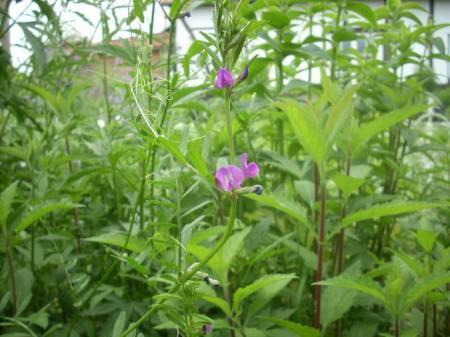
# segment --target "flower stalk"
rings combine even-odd
[[[226,89],[225,92],[225,114],[227,127],[229,146],[229,152],[230,162],[233,163],[235,162],[235,150],[233,134],[232,122],[231,107],[231,89]]]
[[[237,206],[237,197],[232,197],[231,207],[228,221],[227,226],[224,233],[219,241],[212,251],[197,265],[189,271],[180,277],[179,282],[172,286],[172,287],[167,294],[173,294],[179,289],[187,282],[199,271],[217,254],[227,241],[232,234],[235,222]],[[161,305],[165,302],[167,298],[163,298],[152,306],[140,319],[118,337],[126,337],[140,326],[159,309]]]

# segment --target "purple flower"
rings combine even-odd
[[[247,164],[248,159],[248,155],[249,154],[245,153],[241,155],[242,171],[243,169],[245,179],[254,177],[258,175],[260,170],[258,165],[256,163],[252,162],[249,164]]]
[[[227,165],[229,166],[222,167],[218,169],[215,176],[216,178],[216,185],[221,189],[225,191],[230,192],[233,190],[241,188],[241,184],[245,181],[245,176],[243,170],[236,166],[232,165]]]
[[[205,324],[207,325],[203,325],[202,330],[203,333],[206,334],[211,333],[213,330],[213,325],[211,324]]]
[[[232,165],[225,166],[218,169],[215,175],[217,187],[222,190],[227,192],[231,192],[238,189],[241,189],[241,184],[247,179],[252,178],[258,175],[260,170],[258,165],[252,161],[249,165],[247,162],[248,160],[248,156],[245,152],[241,157],[242,168]]]
[[[221,89],[226,88],[230,88],[234,85],[234,81],[232,73],[228,69],[222,68],[221,67],[217,73],[216,83],[215,84],[217,88]]]

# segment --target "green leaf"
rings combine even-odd
[[[248,227],[238,232],[233,234],[227,241],[219,252],[208,262],[208,266],[218,275],[219,275],[222,282],[226,281],[229,270],[234,259],[241,250],[243,246],[244,240],[251,230],[251,227]],[[193,244],[191,241],[188,245],[187,249],[190,253],[194,255],[200,260],[204,259],[209,253],[211,249],[199,245]]]
[[[351,2],[347,5],[347,9],[358,14],[359,15],[363,17],[373,25],[377,25],[376,15],[369,5],[359,2]]]
[[[60,95],[52,92],[41,86],[35,85],[33,84],[26,87],[33,93],[41,97],[45,102],[54,112],[58,114],[67,112],[69,109],[67,102],[67,100]]]
[[[357,39],[358,37],[358,35],[353,31],[346,28],[340,28],[334,33],[333,38],[333,40],[337,42],[352,41]]]
[[[430,253],[433,249],[434,244],[436,240],[439,235],[439,233],[423,230],[419,230],[416,235],[416,237],[419,243],[423,248],[426,252]]]
[[[126,242],[127,234],[119,232],[115,232],[111,233],[107,233],[92,237],[83,239],[92,242],[102,243],[110,245],[117,246],[121,248],[124,248]],[[128,250],[133,251],[139,253],[143,252],[146,248],[146,244],[144,240],[131,236],[128,243],[126,247]]]
[[[340,173],[337,173],[333,175],[332,179],[336,184],[339,189],[343,192],[344,198],[347,198],[354,192],[365,182],[364,179],[361,179],[350,176],[345,175]]]
[[[278,10],[270,10],[272,11],[268,11],[264,12],[262,16],[263,20],[267,21],[269,25],[277,29],[281,29],[289,25],[290,24],[290,20],[288,16],[282,12]]]
[[[232,317],[232,313],[231,309],[226,301],[221,298],[208,296],[202,296],[201,298],[206,301],[215,305],[221,309],[227,316],[231,318]]]
[[[446,50],[444,41],[443,41],[442,37],[433,37],[432,40],[433,46],[437,49],[439,53],[444,54],[446,54]]]
[[[362,124],[359,128],[355,127],[355,130],[353,136],[353,152],[356,153],[366,142],[379,133],[387,130],[393,126],[419,113],[427,111],[428,105],[414,105],[402,108],[380,116],[376,118],[372,121]]]
[[[377,331],[378,324],[377,322],[363,321],[355,321],[350,330],[349,333],[348,337],[362,337],[360,336],[369,337],[374,337]]]
[[[247,226],[246,228],[232,235],[227,241],[219,252],[219,254],[221,260],[221,264],[220,266],[221,270],[221,274],[228,273],[228,272],[234,259],[237,255],[242,249],[244,241],[246,237],[250,232],[252,228]]]
[[[321,73],[321,82],[323,89],[323,94],[330,103],[334,105],[337,103],[342,94],[341,90],[337,84],[331,81],[326,72],[322,70]]]
[[[183,65],[184,72],[186,77],[189,77],[190,73],[190,69],[191,61],[194,56],[203,52],[207,46],[205,46],[205,42],[197,40],[191,44],[182,61]]]
[[[112,335],[112,337],[119,337],[122,332],[123,332],[126,322],[126,315],[125,311],[121,311],[117,318],[113,328]]]
[[[344,314],[350,309],[357,294],[357,290],[351,290],[342,288],[334,287],[327,287],[323,293],[323,301],[321,313],[321,323],[325,328],[335,321],[343,317]]]
[[[266,287],[259,291],[254,299],[250,304],[248,308],[247,320],[253,317],[257,312],[265,307],[270,300],[274,297],[282,290],[287,286],[291,279],[286,278],[277,281],[271,284],[270,287]]]
[[[313,115],[313,111],[305,105],[297,102],[291,99],[284,99],[274,104],[278,107],[286,112],[287,116],[300,144],[301,144],[309,155],[311,155],[320,168],[325,163],[327,148],[327,144],[325,136],[321,128],[318,120]]]
[[[259,318],[270,321],[277,325],[282,327],[292,332],[298,336],[301,337],[320,337],[320,332],[317,330],[313,328],[289,321],[276,318],[268,316],[262,316]]]
[[[44,45],[40,39],[29,29],[30,23],[19,22],[18,24],[21,28],[27,41],[31,45],[33,52],[33,57],[34,63],[38,71],[41,73],[46,63],[46,49]]]
[[[234,293],[233,300],[233,308],[236,312],[241,305],[244,300],[256,292],[264,288],[269,287],[281,281],[286,281],[288,282],[296,276],[293,274],[274,274],[270,275],[266,275],[247,286],[239,289]]]
[[[72,209],[81,206],[69,203],[55,203],[39,207],[30,212],[25,218],[20,221],[15,230],[15,232],[19,232],[26,229],[35,222],[46,215],[56,210],[65,209]]]
[[[23,268],[16,271],[16,275],[15,276],[16,280],[17,298],[17,310],[16,314],[19,315],[27,308],[32,298],[33,294],[33,286],[35,282],[35,278],[33,274],[30,269]]]
[[[317,261],[318,257],[317,256],[314,252],[307,248],[292,240],[287,240],[282,243],[293,252],[291,253],[298,255],[301,259],[305,266],[313,271],[317,270]],[[272,238],[275,239],[275,237]]]
[[[326,123],[325,128],[325,132],[327,139],[328,146],[331,147],[334,143],[335,138],[344,126],[349,124],[348,121],[351,117],[352,112],[353,108],[353,97],[356,90],[356,86],[344,89],[344,91],[337,100],[332,106],[330,111],[328,114]]]
[[[434,274],[424,278],[417,282],[415,286],[409,290],[407,295],[406,302],[406,306],[405,310],[407,310],[412,306],[422,297],[426,295],[437,288],[445,285],[450,282],[450,273],[443,274]]]
[[[0,196],[0,227],[2,227],[6,225],[6,221],[11,209],[11,205],[14,199],[16,192],[18,182],[16,181],[9,186],[4,190]]]
[[[335,278],[315,283],[316,284],[356,290],[366,294],[374,298],[379,300],[383,303],[387,303],[385,296],[380,286],[375,282],[371,279],[365,276],[340,276]]]
[[[344,218],[342,222],[342,226],[347,226],[355,222],[387,216],[390,216],[414,212],[425,209],[434,208],[446,207],[450,206],[450,203],[437,203],[415,202],[395,202],[397,203],[392,203],[374,206],[368,209],[356,212]]]
[[[183,164],[187,164],[187,161],[185,157],[176,144],[172,141],[166,138],[161,136],[162,137],[158,137],[158,142],[169,152],[177,159]]]
[[[288,215],[304,224],[314,232],[312,226],[308,220],[306,215],[306,211],[302,205],[287,200],[283,200],[279,197],[274,196],[267,193],[260,195],[248,194],[244,195],[246,198],[254,200],[262,204],[276,209]]]
[[[201,139],[198,139],[193,141],[189,142],[188,147],[188,159],[197,170],[203,177],[207,178],[211,177],[211,174],[205,161],[203,158],[202,153],[202,146],[203,144]]]
[[[144,21],[144,6],[142,1],[140,0],[133,0],[133,11],[136,16],[137,17],[138,17],[142,24]]]
[[[186,6],[190,1],[191,0],[173,0],[171,4],[171,8],[169,14],[169,16],[171,20],[175,20],[183,11]]]

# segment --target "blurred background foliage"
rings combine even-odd
[[[129,3],[129,16],[121,20],[105,9],[97,25],[102,26],[103,43],[64,40],[62,25],[50,2],[40,0],[32,21],[8,22],[7,7],[11,1],[2,1],[1,32],[3,38],[10,24],[21,26],[32,55],[19,69],[12,66],[5,42],[0,50],[0,257],[0,336],[120,336],[159,299],[165,299],[156,312],[130,333],[134,336],[202,336],[211,324],[215,336],[271,337],[310,336],[449,336],[450,328],[448,287],[449,277],[449,87],[440,85],[430,66],[435,59],[449,60],[433,33],[446,26],[419,19],[416,14],[426,10],[415,2],[392,0],[375,9],[362,1],[303,1],[277,0],[196,2],[177,0],[163,10],[170,24],[167,33],[153,34],[153,14],[161,2],[135,0]],[[214,77],[225,56],[232,59],[233,74],[240,74],[249,64],[249,77],[233,90],[232,102],[234,138],[238,154],[245,153],[262,168],[257,182],[265,187],[264,195],[240,197],[234,234],[203,271],[221,283],[218,289],[196,278],[189,281],[175,294],[165,294],[191,264],[202,259],[224,230],[229,200],[214,187],[214,173],[229,153],[222,92],[214,87]],[[177,23],[201,4],[215,7],[215,32],[204,32],[183,55],[177,52],[175,34]],[[120,29],[144,17],[152,23],[148,32],[133,30],[134,38],[115,44],[116,30],[110,31],[109,23],[121,21]],[[114,1],[102,0],[101,8],[114,8]]]

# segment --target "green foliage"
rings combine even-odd
[[[428,336],[449,334],[445,325],[450,279],[448,159],[448,121],[449,91],[430,65],[436,60],[448,60],[444,36],[450,25],[423,19],[429,14],[420,4],[397,0],[376,8],[363,1],[230,1],[172,1],[170,6],[159,1],[135,0],[125,5],[110,1],[93,2],[77,1],[54,6],[46,0],[37,0],[23,16],[6,19],[8,0],[0,10],[0,41],[10,29],[20,29],[25,39],[10,42],[30,52],[30,57],[18,66],[14,47],[9,56],[6,44],[0,46],[0,284],[0,336],[97,337],[235,336],[240,337],[422,336],[428,324]],[[224,192],[215,183],[215,170],[228,164],[243,167],[238,158],[244,153],[261,168],[259,174],[241,183],[242,189]],[[101,43],[70,37],[63,13],[70,13],[94,29],[101,29]],[[196,39],[189,45],[177,38],[204,13],[211,12],[213,30],[192,31]],[[229,68],[236,84],[228,90],[214,87],[217,69]],[[84,13],[85,7],[99,15],[96,23]],[[166,32],[157,24],[165,20],[169,27]],[[231,158],[231,143],[236,150],[236,161]],[[230,107],[230,124],[224,118]]]

